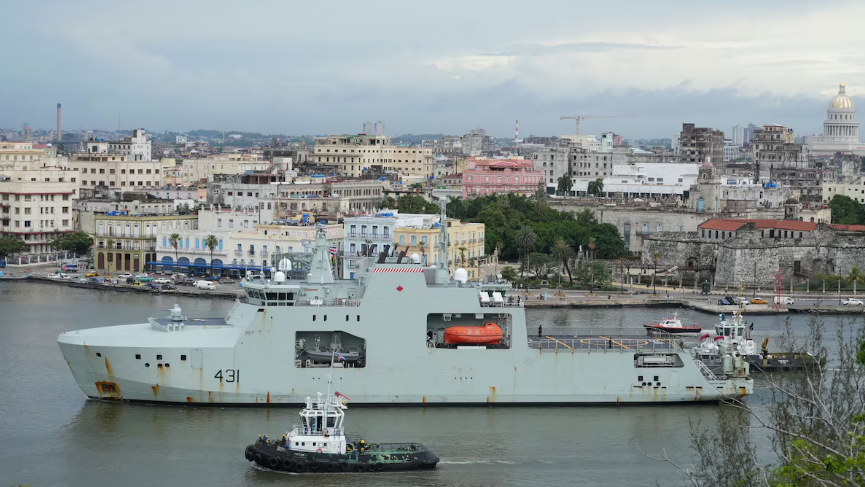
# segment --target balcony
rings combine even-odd
[[[236,250],[235,253],[236,256],[243,256],[243,251],[241,250]]]
[[[268,251],[266,250],[262,250],[261,252],[261,256],[266,257],[268,256]]]

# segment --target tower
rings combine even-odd
[[[62,110],[61,103],[57,103],[57,123],[56,136],[56,140],[62,141]]]
[[[29,125],[29,123],[25,122],[23,128],[23,141],[26,142],[30,142],[31,140],[31,128]]]
[[[516,122],[515,131],[515,136],[514,145],[516,148],[519,144],[519,123],[517,118]]]

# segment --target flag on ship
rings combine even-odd
[[[332,256],[336,256],[338,249],[335,247],[330,247],[329,250],[330,255]]]

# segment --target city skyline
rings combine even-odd
[[[497,137],[510,137],[519,118],[521,136],[569,134],[573,124],[559,116],[594,114],[635,116],[628,119],[586,120],[583,133],[614,131],[630,138],[666,138],[687,121],[729,132],[733,125],[777,123],[794,128],[797,134],[820,133],[828,101],[844,81],[854,102],[865,93],[865,78],[860,69],[864,56],[853,49],[865,36],[855,25],[865,6],[843,1],[831,11],[795,0],[787,11],[733,0],[721,12],[678,2],[628,5],[612,16],[584,13],[585,5],[551,2],[529,8],[522,4],[442,2],[435,10],[408,10],[398,3],[384,2],[368,9],[330,9],[321,20],[333,28],[322,28],[319,22],[291,22],[287,29],[284,20],[325,15],[313,6],[259,1],[240,11],[230,2],[210,2],[206,26],[193,22],[202,7],[153,1],[146,8],[92,0],[74,5],[49,0],[40,3],[63,22],[48,22],[29,14],[33,4],[11,4],[9,34],[27,39],[26,47],[8,53],[10,68],[0,100],[0,126],[17,127],[27,120],[34,127],[53,128],[56,103],[64,103],[64,129],[92,128],[145,127],[152,131],[206,129],[292,134],[360,132],[364,120],[386,120],[389,133],[465,133],[478,126]],[[386,22],[387,29],[352,29],[372,22]],[[434,35],[446,28],[449,36]]]

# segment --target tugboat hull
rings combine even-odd
[[[373,473],[378,472],[435,469],[440,459],[420,443],[391,443],[380,449],[372,444],[362,453],[355,451],[339,454],[295,451],[281,448],[274,444],[261,441],[246,447],[245,458],[265,469],[284,472],[307,473],[363,472]]]

